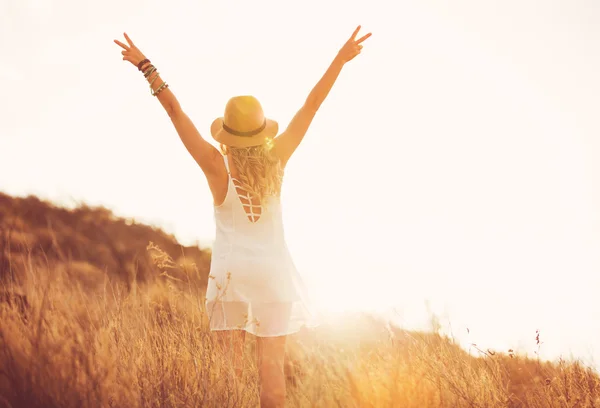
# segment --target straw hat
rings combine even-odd
[[[224,116],[214,120],[211,126],[211,133],[213,138],[218,142],[231,147],[247,147],[260,145],[273,138],[278,134],[278,123],[273,120],[267,119],[264,115],[262,107],[258,100],[252,96],[237,96],[230,99],[226,106]]]

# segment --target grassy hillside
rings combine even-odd
[[[237,380],[225,356],[217,352],[202,305],[210,254],[197,248],[184,247],[161,231],[118,218],[101,208],[60,209],[32,197],[19,199],[0,194],[0,407],[256,407],[258,400],[253,340],[248,341],[244,377]],[[541,362],[510,353],[479,352],[471,356],[448,338],[432,333],[409,332],[390,327],[373,317],[356,315],[323,324],[320,328],[290,337],[286,369],[288,384],[288,407],[600,407],[600,377],[577,362]]]
[[[168,274],[202,288],[206,286],[210,260],[210,251],[179,245],[175,238],[158,229],[116,217],[106,208],[91,208],[84,205],[72,210],[57,207],[36,197],[16,198],[0,193],[0,279],[4,281],[9,278],[21,281],[27,278],[27,270],[33,266],[40,266],[62,271],[72,278],[75,283],[83,285],[89,290],[97,289],[107,279],[114,283],[123,283],[129,290],[133,282],[144,284],[154,282],[161,272],[152,260],[154,252],[146,250],[150,242],[154,243],[176,261]]]

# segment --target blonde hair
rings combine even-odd
[[[271,196],[279,196],[281,192],[281,187],[283,176],[283,170],[279,158],[272,152],[272,145],[268,143],[260,145],[240,148],[221,144],[221,149],[224,155],[230,153],[238,173],[238,178],[242,188],[248,192],[252,197],[256,197],[264,204],[264,198]]]

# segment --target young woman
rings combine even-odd
[[[214,200],[214,211],[217,229],[213,249],[206,304],[211,329],[220,337],[220,342],[233,352],[233,364],[238,375],[241,374],[244,337],[247,332],[257,337],[259,359],[260,397],[261,407],[281,407],[285,401],[284,353],[286,336],[311,323],[311,316],[308,310],[302,281],[293,263],[284,239],[280,195],[283,172],[288,161],[302,140],[317,111],[333,86],[343,66],[361,52],[362,44],[371,34],[367,34],[356,40],[360,25],[339,51],[324,75],[311,92],[284,132],[278,135],[278,123],[265,117],[259,101],[251,96],[239,96],[231,98],[225,108],[224,116],[215,120],[211,127],[211,135],[220,145],[220,151],[202,137],[154,66],[124,33],[127,44],[114,40],[122,49],[123,60],[130,62],[141,71],[150,84],[151,94],[158,99],[166,111],[185,146],[205,174]]]

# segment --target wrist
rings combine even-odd
[[[345,62],[341,56],[339,55],[341,54],[337,54],[332,63],[333,66],[337,66],[341,69],[344,66]]]
[[[141,72],[144,72],[152,65],[150,61],[146,62],[144,62],[140,69]]]

